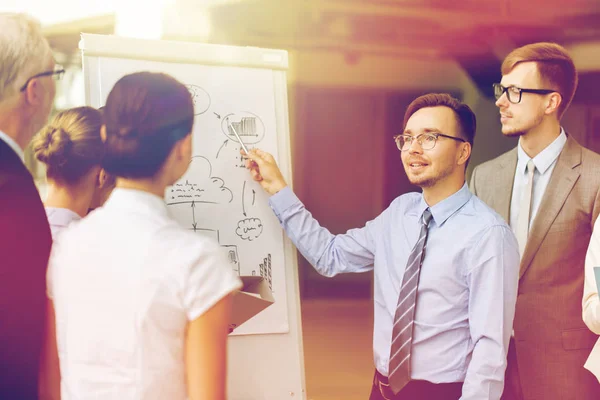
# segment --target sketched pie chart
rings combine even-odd
[[[209,94],[201,87],[196,85],[188,84],[187,83],[186,87],[191,94],[194,105],[194,115],[199,115],[205,113],[209,108],[211,104],[211,99]]]
[[[229,139],[237,143],[238,141],[233,131],[229,127],[230,124],[240,137],[244,144],[255,144],[259,142],[264,138],[265,132],[264,124],[258,115],[245,111],[234,113],[226,115],[222,118],[221,128],[224,135]]]

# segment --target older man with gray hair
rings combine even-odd
[[[39,23],[25,14],[0,13],[0,104],[0,371],[0,399],[37,399],[40,365],[44,339],[47,310],[45,275],[51,246],[51,236],[43,206],[31,175],[23,164],[23,152],[36,132],[46,123],[56,92],[54,79],[60,77],[64,71],[56,66],[49,44],[43,35]]]

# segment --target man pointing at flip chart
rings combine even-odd
[[[519,259],[518,246],[514,235],[502,218],[471,193],[465,183],[465,170],[471,154],[476,125],[475,116],[468,106],[446,94],[429,94],[415,99],[406,110],[403,131],[395,139],[408,180],[422,188],[423,193],[409,193],[396,198],[384,212],[361,228],[349,230],[346,234],[334,235],[316,221],[288,186],[271,155],[255,149],[246,154],[252,176],[271,196],[269,202],[289,237],[320,274],[330,276],[374,270],[375,321],[373,348],[376,369],[370,399],[499,399],[503,390],[507,351],[516,300]]]

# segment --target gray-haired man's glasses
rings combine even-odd
[[[394,136],[394,140],[397,146],[400,151],[408,151],[415,139],[417,142],[423,150],[430,150],[434,148],[436,144],[439,137],[447,138],[462,142],[467,142],[464,139],[457,137],[447,135],[440,133],[424,133],[417,136],[413,136],[404,134],[401,134]]]
[[[494,89],[494,93],[496,100],[499,100],[502,95],[506,93],[508,101],[513,104],[517,104],[521,102],[522,93],[528,93],[539,94],[543,95],[553,93],[557,91],[549,89],[528,89],[520,88],[515,86],[511,86],[505,87],[498,83],[493,84]]]
[[[28,79],[20,89],[21,92],[25,91],[30,81],[36,78],[47,76],[54,76],[56,80],[60,80],[64,74],[65,73],[65,69],[61,66],[60,65],[56,65],[54,69],[55,70],[42,72],[32,76]]]

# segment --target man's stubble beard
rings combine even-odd
[[[524,135],[541,124],[543,119],[543,115],[539,115],[530,126],[529,128],[525,129],[514,129],[508,132],[504,132],[504,130],[502,130],[503,135],[509,137],[519,137]]]
[[[429,188],[435,186],[439,182],[452,174],[453,170],[452,167],[449,167],[439,173],[437,176],[425,178],[421,181],[417,176],[417,179],[412,179],[408,176],[410,183],[417,186],[421,188]]]

